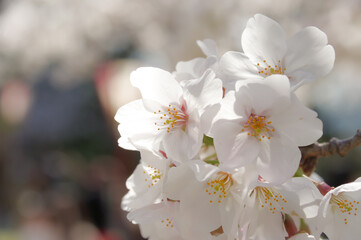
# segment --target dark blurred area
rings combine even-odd
[[[118,107],[139,97],[139,93],[129,83],[129,73],[141,66],[157,66],[173,72],[176,62],[202,56],[196,44],[197,39],[212,38],[219,44],[220,52],[239,50],[241,33],[248,19],[256,13],[262,13],[277,20],[290,35],[309,25],[320,27],[327,35],[336,52],[335,68],[327,77],[300,89],[297,93],[304,102],[317,111],[324,124],[324,136],[320,141],[326,141],[333,137],[345,138],[354,135],[361,122],[361,83],[360,79],[361,49],[360,17],[361,5],[357,0],[337,1],[309,1],[297,0],[290,2],[279,0],[266,2],[262,0],[248,1],[225,0],[221,5],[215,0],[205,2],[200,0],[189,1],[161,0],[156,2],[143,0],[2,0],[0,7],[0,240],[134,240],[141,239],[138,228],[126,220],[126,213],[120,209],[121,198],[126,193],[125,182],[138,163],[140,153],[123,150],[117,146],[118,132],[114,116]],[[361,148],[356,148],[343,158],[336,156],[319,160],[317,172],[331,185],[336,186],[361,176]]]
[[[1,125],[0,174],[1,181],[0,196],[0,228],[0,239],[32,239],[36,240],[69,239],[99,240],[140,239],[136,229],[126,220],[125,213],[120,211],[120,204],[121,198],[126,192],[124,184],[126,179],[131,173],[137,163],[138,154],[134,152],[127,152],[117,147],[117,133],[111,128],[114,124],[111,116],[107,116],[99,100],[96,85],[94,79],[82,81],[68,88],[60,89],[52,84],[52,72],[57,66],[52,64],[39,74],[38,79],[30,86],[25,87],[25,83],[21,81],[11,81],[4,85],[2,95],[7,95],[6,91],[14,91],[11,95],[15,100],[31,93],[31,102],[22,122],[15,125],[2,121]]]

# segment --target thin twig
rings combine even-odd
[[[326,157],[338,154],[342,157],[346,155],[350,150],[361,144],[361,130],[359,129],[353,137],[346,139],[341,140],[336,138],[332,138],[329,142],[323,143],[319,143],[317,142],[311,145],[304,147],[300,147],[302,155],[300,166],[303,170],[305,174],[309,176],[316,168],[318,159],[322,157]]]

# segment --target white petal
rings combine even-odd
[[[198,45],[201,49],[204,54],[209,57],[210,56],[218,56],[218,52],[216,44],[213,39],[204,39],[203,41],[199,40],[197,40],[197,43]]]
[[[292,139],[290,139],[285,136],[274,136],[268,141],[262,141],[262,146],[259,159],[258,160],[258,170],[261,176],[268,181],[274,183],[280,183],[284,182],[292,177],[298,168],[301,157],[300,149],[293,143]]]
[[[160,197],[162,186],[160,182],[150,187],[151,181],[146,172],[144,173],[145,170],[143,164],[139,164],[132,175],[127,181],[127,186],[130,190],[128,194],[123,197],[122,204],[122,208],[127,210],[131,210],[144,207],[144,206],[149,205],[155,203],[155,200]],[[145,181],[146,178],[149,181]]]
[[[128,138],[124,137],[120,137],[118,140],[118,146],[125,149],[130,150],[137,151],[137,148],[130,142]],[[119,132],[121,131],[120,129]]]
[[[196,58],[192,60],[184,62],[178,62],[176,66],[176,78],[179,82],[183,80],[187,82],[187,80],[189,80],[199,78],[203,75],[205,71],[213,66],[217,62],[217,58],[213,56],[205,58]]]
[[[206,193],[206,182],[201,182],[197,180],[195,174],[191,169],[188,164],[182,164],[178,167],[172,167],[169,171],[169,177],[166,186],[166,191],[172,199],[180,201],[180,213],[179,226],[184,239],[207,239],[210,237],[210,232],[219,227],[220,223],[219,209],[217,204],[208,202],[210,201],[207,191]],[[213,171],[212,168],[204,171]],[[204,237],[208,235],[208,238]]]
[[[175,167],[171,167],[168,172],[168,176],[167,180],[164,184],[164,192],[169,199],[173,200],[180,200],[181,197],[186,188],[188,181],[193,178],[194,174],[187,164],[182,164],[179,166]]]
[[[361,184],[358,180],[350,183],[344,184],[340,186],[335,189],[328,192],[325,196],[320,205],[318,222],[320,227],[320,231],[324,231],[330,239],[347,239],[356,240],[361,233],[360,224],[361,226],[360,210],[355,210],[358,206],[353,209],[349,214],[343,213],[337,209],[330,203],[330,199],[336,195],[343,194],[343,197],[352,199],[359,202],[361,201]],[[347,218],[347,223],[346,225],[343,218]],[[354,216],[355,212],[358,215]]]
[[[166,225],[159,220],[160,221],[153,221],[152,223],[140,224],[139,225],[141,235],[144,239],[153,240],[167,240],[172,239],[179,240],[183,240],[178,232],[175,228],[175,227],[172,228],[166,227]],[[169,218],[171,217],[166,217]]]
[[[257,13],[254,17],[249,20],[245,29],[242,35],[242,46],[245,53],[253,61],[257,62],[261,62],[265,60],[270,64],[274,65],[274,62],[276,65],[278,60],[282,60],[287,48],[286,41],[286,35],[284,31],[278,23],[271,19],[265,16]]]
[[[197,58],[187,61],[181,61],[176,64],[176,78],[178,81],[194,79],[200,77],[199,75],[198,77],[198,72],[199,66],[203,65],[205,61],[205,59],[203,58]]]
[[[128,191],[128,193],[127,194],[123,196],[121,204],[121,209],[125,211],[130,211],[132,210],[132,206],[133,200],[137,197],[135,192],[133,191]]]
[[[145,110],[142,100],[136,100],[121,107],[116,113],[115,118],[119,123],[118,130],[121,136],[118,142],[120,147],[127,149],[134,150],[137,148],[148,149],[153,149],[158,144],[155,142],[156,136],[160,133],[154,125],[157,120],[153,115]]]
[[[315,79],[315,77],[312,72],[310,72],[302,70],[296,70],[291,73],[289,73],[285,72],[286,75],[290,77],[291,91],[294,91],[299,87],[306,83]]]
[[[151,100],[162,104],[166,106],[172,103],[178,103],[180,98],[182,94],[182,90],[180,85],[174,78],[171,73],[158,68],[148,67],[142,67],[132,72],[130,77],[132,85],[138,88],[142,95],[143,99]]]
[[[150,222],[155,219],[161,219],[161,217],[166,209],[164,208],[164,204],[163,202],[158,204],[153,204],[136,210],[131,212],[127,215],[128,220],[131,221],[136,224]]]
[[[252,105],[254,112],[252,113],[262,116],[271,116],[275,114],[289,106],[290,102],[290,85],[289,81],[287,77],[283,75],[272,75],[262,80],[242,81],[247,84],[241,86],[248,88],[248,94],[251,99]],[[236,100],[238,97],[236,95]],[[237,105],[237,102],[234,104]]]
[[[251,164],[245,167],[239,168],[237,172],[232,174],[232,177],[235,182],[240,185],[243,185],[246,191],[247,191],[246,188],[253,188],[257,185],[254,184],[258,182],[258,178],[259,176],[256,170],[256,164]],[[222,167],[220,166],[219,166],[220,168]]]
[[[175,239],[182,240],[178,232],[179,206],[179,202],[171,202],[167,201],[149,206],[130,212],[127,217],[134,223],[138,223],[143,237],[151,239],[166,240],[171,239]],[[166,226],[166,219],[170,220],[173,227]]]
[[[216,229],[221,225],[221,221],[219,212],[219,208],[217,203],[210,203],[209,197],[205,190],[205,182],[199,182],[195,181],[190,182],[185,191],[183,198],[180,199],[180,217],[181,215],[180,223],[180,228],[185,239],[207,239],[205,238],[198,238],[206,235],[210,236],[210,232]]]
[[[219,171],[219,168],[210,164],[208,164],[203,161],[199,160],[197,160],[189,162],[189,166],[192,171],[193,171],[195,176],[198,181],[204,181],[214,174],[215,172]]]
[[[196,108],[202,113],[207,106],[216,104],[220,102],[222,98],[223,93],[222,88],[222,83],[220,79],[216,79],[213,71],[209,69],[205,72],[201,78],[188,81],[184,84],[184,89],[185,99],[187,102],[188,106],[192,105]],[[189,101],[195,102],[193,104],[189,103]],[[194,109],[190,109],[191,112]]]
[[[306,233],[299,233],[295,235],[288,239],[289,240],[316,240],[315,237]]]
[[[235,113],[235,100],[236,102],[235,92],[233,91],[229,91],[221,101],[221,107],[216,117],[216,119],[227,119],[231,120],[235,119],[239,119],[244,115],[237,113],[239,114]]]
[[[262,79],[262,77],[258,74],[258,70],[254,64],[253,64],[245,54],[238,52],[230,51],[227,52],[221,57],[219,65],[222,76],[225,76],[228,85],[230,80],[234,85],[236,80],[257,79]]]
[[[289,39],[288,44],[288,49],[284,61],[284,63],[287,69],[285,74],[291,76],[290,80],[293,85],[300,81],[311,81],[315,79],[323,76],[330,72],[334,64],[335,56],[335,52],[332,46],[328,45],[327,37],[325,33],[315,27],[307,27],[302,30]],[[293,71],[302,71],[310,73],[309,78],[301,79],[293,79]]]
[[[327,213],[327,208],[328,210],[329,203],[331,199],[333,190],[330,191],[325,195],[321,201],[320,205],[319,210],[318,216],[321,218],[325,218]]]
[[[282,112],[282,114],[274,115],[269,118],[270,121],[272,121],[272,126],[275,128],[276,132],[279,132],[285,135],[294,140],[297,146],[305,146],[313,143],[319,139],[322,135],[322,121],[317,118],[317,113],[306,107],[302,104],[293,93],[291,96],[291,104],[288,109]]]
[[[342,185],[333,190],[332,193],[335,195],[337,195],[342,192],[360,192],[361,194],[361,183],[358,178],[356,181],[345,184]],[[361,201],[361,197],[360,195],[360,199]]]
[[[141,99],[138,99],[127,104],[118,109],[118,110],[115,116],[115,120],[119,123],[123,122],[126,118],[128,118],[132,115],[142,112],[146,111],[144,107]]]
[[[236,120],[239,122],[243,121],[242,120],[242,114],[241,116],[236,113],[235,112],[235,92],[233,91],[229,91],[221,101],[221,104],[220,109],[216,116],[215,116],[213,121],[214,123],[222,119],[232,120]],[[214,137],[215,131],[218,131],[217,126],[221,127],[223,126],[219,125],[212,124],[211,128],[207,135]],[[242,108],[240,111],[243,110]]]
[[[288,213],[296,212],[300,217],[307,218],[313,218],[317,216],[319,205],[323,197],[312,181],[308,179],[301,177],[295,177],[286,182],[282,186],[282,193],[284,197],[288,200],[293,197],[291,195],[295,196],[297,199],[297,201],[289,201],[288,204],[292,204],[289,209]]]
[[[247,85],[243,84],[244,87],[239,87],[235,94],[235,98],[234,103],[230,106],[233,106],[233,109],[236,114],[241,117],[241,120],[246,121],[253,112],[254,114],[253,101],[254,101],[251,95],[250,96],[250,91]],[[248,83],[250,81],[243,81],[245,82],[243,83]]]
[[[359,215],[355,216],[351,216],[347,214],[342,214],[333,210],[331,206],[327,212],[327,216],[324,222],[324,228],[322,229],[329,238],[330,240],[337,239],[357,240],[360,239],[361,230],[360,225],[361,227],[361,219]],[[345,225],[344,218],[348,218],[347,225],[346,223]]]
[[[190,143],[189,142],[189,138],[185,132],[181,129],[177,129],[176,131],[171,132],[164,135],[163,143],[164,149],[168,157],[178,162],[184,162],[188,160],[188,155]]]
[[[224,167],[232,168],[244,166],[250,163],[256,159],[260,151],[260,147],[257,141],[254,137],[248,136],[246,132],[241,132],[242,125],[236,120],[230,121],[224,120],[220,120],[215,123],[215,128],[214,143],[216,150],[218,158],[221,163]]]
[[[285,239],[286,236],[288,236],[283,224],[282,215],[278,213],[274,214],[273,214],[269,211],[265,210],[261,209],[263,210],[258,210],[256,214],[258,215],[257,221],[255,223],[254,221],[250,223],[250,227],[248,234],[249,234],[249,238],[247,239],[255,239],[259,240],[268,239],[272,240],[281,239]]]
[[[168,165],[170,164],[170,160],[165,158],[165,157],[160,154],[157,155],[150,151],[144,150],[140,150],[141,157],[141,161],[144,166],[148,166],[149,165],[160,170],[161,172],[165,172],[169,168]]]
[[[235,199],[230,199],[231,203],[229,207],[227,208],[222,208],[220,212],[220,216],[222,224],[223,231],[226,236],[230,239],[235,239],[236,233],[238,229],[238,220],[242,209],[240,208],[240,204],[235,201],[233,200]]]
[[[186,128],[187,144],[186,157],[189,158],[185,160],[187,160],[191,159],[199,153],[202,144],[203,138],[203,134],[204,134],[199,116],[197,111],[195,111],[195,112],[191,114],[191,118],[189,119]]]
[[[211,133],[210,130],[215,120],[215,118],[220,109],[221,105],[220,104],[217,104],[207,107],[202,115],[200,120],[201,122],[201,132],[209,136],[210,136]]]

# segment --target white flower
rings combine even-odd
[[[141,151],[141,160],[132,175],[128,178],[126,182],[126,186],[129,191],[123,198],[122,203],[122,209],[128,211],[144,207],[160,201],[167,198],[163,193],[163,186],[164,182],[167,177],[167,173],[172,164],[171,161],[163,157],[156,155],[149,151]]]
[[[335,53],[333,47],[328,44],[327,36],[322,31],[315,27],[307,27],[302,30],[287,40],[286,34],[279,24],[273,20],[261,14],[257,14],[248,21],[246,28],[242,35],[242,46],[245,53],[231,51],[224,54],[220,61],[220,67],[222,72],[227,76],[227,80],[234,83],[238,80],[253,79],[260,79],[275,74],[282,74],[287,75],[291,84],[291,88],[294,89],[303,84],[325,75],[330,72],[333,66],[335,58]]]
[[[195,79],[201,77],[207,69],[211,69],[215,72],[217,76],[219,56],[216,44],[212,39],[206,39],[202,41],[198,40],[197,43],[198,45],[206,56],[206,58],[201,58],[201,57],[193,59],[189,61],[181,61],[177,63],[176,67],[176,71],[174,72],[175,78],[179,81]]]
[[[167,201],[167,200],[159,203],[150,205],[136,210],[129,213],[127,216],[129,220],[136,224],[139,224],[142,236],[151,240],[167,240],[171,239],[178,240],[186,240],[181,237],[177,228],[177,223],[179,216],[179,202],[175,201]]]
[[[317,114],[313,111],[305,107],[290,90],[290,85],[286,76],[282,75],[272,75],[264,80],[244,81],[238,82],[238,90],[229,92],[222,101],[221,105],[221,109],[213,126],[211,132],[219,161],[225,166],[230,169],[254,163],[256,164],[258,173],[266,180],[272,182],[283,182],[292,177],[298,167],[301,156],[298,146],[303,146],[311,144],[317,140],[322,134],[322,122],[316,118]]]
[[[221,168],[196,160],[177,167],[171,168],[169,174],[169,181],[166,182],[165,191],[170,199],[177,200],[180,202],[180,212],[179,225],[182,236],[186,239],[207,239],[212,236],[211,233],[222,227],[222,233],[229,239],[234,239],[237,232],[237,224],[241,209],[242,196],[243,198],[248,191],[248,183],[252,180],[257,179],[256,171],[247,171],[243,168],[232,172],[226,172],[221,170]]]
[[[249,196],[246,200],[239,223],[246,231],[240,234],[246,235],[246,239],[283,239],[288,236],[288,234],[283,223],[284,214],[296,215],[297,217],[306,218],[312,218],[317,215],[318,205],[322,197],[322,196],[312,182],[305,178],[297,177],[298,178],[293,178],[281,185],[276,185],[265,182],[261,180],[252,188],[251,188]]]
[[[139,68],[131,74],[131,81],[133,85],[139,89],[142,95],[142,100],[136,100],[120,108],[114,118],[120,123],[118,129],[120,133],[119,145],[124,148],[133,150],[140,149],[148,149],[156,153],[160,150],[164,150],[169,157],[176,161],[180,161],[194,157],[200,150],[204,133],[208,131],[214,115],[218,109],[218,103],[222,97],[222,88],[221,81],[215,78],[215,74],[210,70],[206,71],[201,78],[189,81],[182,86],[174,78],[170,73],[160,69],[148,67],[149,68]]]
[[[361,231],[361,204],[360,206],[361,198],[361,177],[354,181],[354,182],[342,185],[328,192],[324,197],[320,205],[318,217],[319,231],[325,233],[330,240],[341,240],[345,239],[350,240],[356,240],[360,239]]]

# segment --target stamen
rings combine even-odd
[[[269,139],[271,138],[271,133],[269,132],[273,132],[275,131],[273,127],[271,126],[272,122],[267,120],[265,116],[258,116],[254,114],[251,114],[241,130],[242,132],[247,131],[248,136],[254,136],[260,141],[266,137]]]
[[[284,204],[288,201],[283,197],[281,193],[279,193],[276,189],[272,188],[262,187],[257,187],[253,190],[256,192],[256,198],[259,202],[262,209],[263,208],[267,209],[273,214],[275,214],[275,212],[282,212],[284,209]]]
[[[266,60],[262,60],[264,61],[260,63],[257,63],[258,73],[264,77],[269,76],[273,74],[284,74],[286,68],[282,67],[281,61],[279,59],[277,62],[278,64],[276,65],[268,64]]]
[[[167,218],[166,220],[162,219],[164,220],[161,220],[161,223],[165,225],[167,227],[173,228],[174,227],[173,223],[173,219],[171,219]]]
[[[186,112],[186,108],[184,103],[181,107],[177,106],[172,106],[170,103],[168,108],[164,111],[165,110],[159,110],[156,112],[154,112],[155,115],[159,115],[159,122],[155,122],[155,126],[158,126],[157,131],[165,130],[169,133],[175,129],[180,128],[184,129],[186,124],[188,120],[188,115]]]
[[[331,208],[332,210],[337,212],[344,216],[344,223],[348,225],[349,220],[352,220],[358,213],[358,208],[359,202],[355,200],[348,196],[346,196],[342,193],[341,193],[336,196],[337,195],[332,195],[330,202]]]
[[[148,188],[150,188],[152,187],[160,181],[163,175],[160,170],[156,168],[149,165],[145,166],[144,165],[144,169],[143,174],[145,175],[145,179],[144,179],[148,184]]]
[[[211,179],[207,184],[205,191],[209,195],[210,199],[209,203],[221,203],[223,199],[227,197],[230,188],[233,184],[233,181],[230,173],[220,171],[215,175],[211,178]]]

